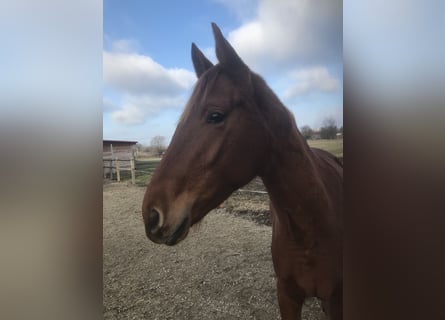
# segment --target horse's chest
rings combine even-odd
[[[294,281],[296,285],[304,291],[307,296],[328,297],[331,293],[335,286],[337,281],[333,266],[333,260],[329,254],[325,255],[321,255],[317,249],[308,249],[291,241],[274,236],[272,243],[272,255],[274,268],[278,278],[288,281]]]

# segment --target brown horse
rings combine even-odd
[[[332,155],[324,151],[310,148],[298,130],[294,118],[261,77],[251,71],[243,62],[222,34],[216,25],[212,24],[219,64],[213,65],[193,43],[192,58],[198,81],[178,125],[170,145],[147,187],[142,209],[146,233],[149,239],[157,243],[175,245],[186,237],[190,228],[239,188],[257,176],[261,177],[270,196],[273,227],[272,246],[272,257],[277,279],[278,300],[282,319],[301,319],[301,308],[305,297],[316,296],[322,300],[324,309],[331,319],[342,319],[342,251],[343,171],[341,163]]]

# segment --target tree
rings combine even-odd
[[[314,132],[312,128],[310,126],[306,125],[304,126],[300,129],[301,133],[306,140],[311,138],[313,136]]]
[[[337,129],[336,122],[332,117],[328,117],[323,120],[322,126],[320,129],[320,135],[322,139],[335,139],[336,137]]]
[[[165,141],[166,140],[165,137],[161,136],[158,135],[158,136],[153,137],[150,144],[152,151],[156,153],[159,156],[161,156],[164,151],[166,150]]]

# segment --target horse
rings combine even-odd
[[[301,310],[305,297],[318,297],[322,302],[323,309],[331,320],[342,319],[342,258],[343,166],[339,159],[324,150],[310,148],[298,129],[294,117],[260,76],[250,70],[225,38],[217,25],[212,23],[217,61],[215,65],[207,59],[193,42],[191,50],[193,65],[198,79],[190,98],[179,120],[170,144],[147,187],[142,206],[142,213],[146,235],[152,242],[173,246],[187,237],[191,226],[197,223],[238,189],[257,176],[261,178],[269,195],[272,226],[272,259],[277,281],[277,297],[282,319],[301,319]]]

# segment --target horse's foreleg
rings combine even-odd
[[[277,293],[281,316],[282,320],[301,320],[301,309],[304,302],[305,297],[304,296],[293,283],[278,279],[277,282]]]

